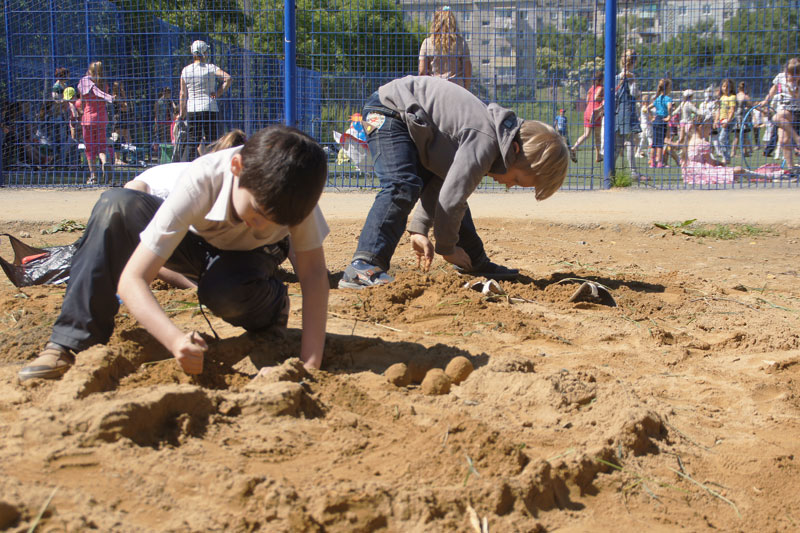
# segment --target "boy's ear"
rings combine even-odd
[[[234,155],[231,161],[231,170],[234,176],[239,177],[242,169],[242,161],[241,154],[237,153],[238,154]]]
[[[519,142],[513,140],[512,145],[514,148],[514,152],[519,154],[520,148]]]

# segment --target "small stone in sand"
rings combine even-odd
[[[411,377],[407,365],[403,363],[397,363],[390,366],[384,373],[385,376],[390,383],[398,387],[403,387],[408,386],[411,382]]]
[[[470,360],[463,356],[457,356],[451,360],[445,368],[445,372],[452,382],[453,384],[457,385],[466,380],[474,369],[473,365]]]
[[[451,383],[450,379],[441,368],[433,368],[427,372],[426,376],[422,382],[421,389],[424,394],[431,395],[443,395],[449,393]]]

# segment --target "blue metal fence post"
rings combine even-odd
[[[53,0],[49,0],[48,5],[49,16],[48,17],[50,40],[49,53],[50,51],[50,75],[54,74],[57,62],[55,58],[56,50],[56,46],[55,39],[56,41],[55,24],[55,9]],[[45,80],[48,80],[48,74],[45,74]],[[46,82],[45,84],[45,89],[48,89]]]
[[[284,52],[285,56],[284,61],[284,104],[285,124],[291,126],[296,125],[296,50],[295,35],[296,31],[295,24],[295,0],[285,0],[284,5]]]
[[[243,97],[244,123],[244,132],[248,138],[252,133],[252,117],[251,94],[251,71],[250,64],[252,47],[249,28],[245,26],[244,35],[244,49],[242,53],[244,86],[242,92]],[[251,13],[250,0],[244,0],[243,5],[246,24],[251,17]]]
[[[607,0],[605,8],[605,56],[604,79],[604,92],[605,96],[604,109],[604,151],[603,174],[603,186],[606,190],[611,187],[611,176],[614,171],[615,159],[615,91],[616,37],[616,18],[617,4],[616,0]]]
[[[12,61],[13,57],[12,50],[12,40],[10,31],[9,16],[9,0],[4,0],[4,23],[6,40],[7,70],[6,74],[7,80],[7,97],[9,102],[14,101],[14,88],[12,75],[13,67]]]
[[[92,59],[91,50],[91,42],[90,38],[91,32],[90,19],[90,15],[89,0],[85,0],[85,26],[84,26],[86,46],[86,63],[87,67],[91,63]]]

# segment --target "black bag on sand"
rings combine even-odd
[[[3,234],[9,238],[14,254],[14,259],[11,263],[0,257],[0,265],[7,276],[16,287],[22,287],[46,284],[59,284],[68,282],[72,258],[77,248],[77,242],[69,245],[45,248],[36,248],[26,244],[9,234]]]

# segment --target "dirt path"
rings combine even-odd
[[[656,191],[646,190],[574,191],[560,192],[544,202],[536,202],[530,193],[488,193],[473,195],[470,204],[475,217],[523,218],[527,220],[546,221],[570,224],[615,223],[649,224],[655,221],[681,221],[695,218],[703,222],[728,223],[800,224],[800,188],[784,189],[703,191]],[[86,219],[102,190],[55,190],[5,189],[0,192],[0,221],[47,221],[67,219]],[[368,192],[340,192],[326,191],[320,203],[327,218],[363,219],[369,209],[374,193]]]
[[[64,295],[63,287],[16,288],[3,278],[0,284],[0,530],[28,531],[47,498],[54,495],[36,531],[347,533],[355,532],[416,533],[471,532],[470,507],[496,532],[795,532],[800,524],[800,459],[797,442],[800,431],[800,190],[673,192],[626,191],[563,193],[535,206],[531,194],[484,194],[472,201],[477,226],[492,259],[522,269],[520,280],[500,283],[507,296],[491,297],[464,287],[465,279],[437,260],[430,274],[418,273],[408,241],[401,242],[392,264],[395,283],[369,291],[331,290],[324,368],[307,376],[285,359],[299,352],[302,294],[292,272],[285,273],[292,305],[287,339],[250,335],[210,315],[208,324],[198,311],[196,292],[155,285],[155,296],[181,329],[202,331],[211,345],[202,376],[191,377],[121,308],[110,343],[84,351],[61,381],[18,383],[16,373],[45,344]],[[86,218],[99,192],[2,190],[0,196],[0,231],[22,235],[35,246],[74,242],[79,233],[41,233],[57,220]],[[325,251],[333,288],[352,254],[372,195],[325,193],[322,206],[332,227]],[[661,230],[651,222],[690,219],[731,224],[725,239]],[[438,396],[418,382],[466,360],[475,370]],[[607,286],[619,305],[613,308],[596,301],[569,302],[580,278]],[[273,366],[272,379],[252,379],[263,366]],[[9,257],[8,241],[0,239],[0,256]],[[222,339],[214,343],[210,325]]]

